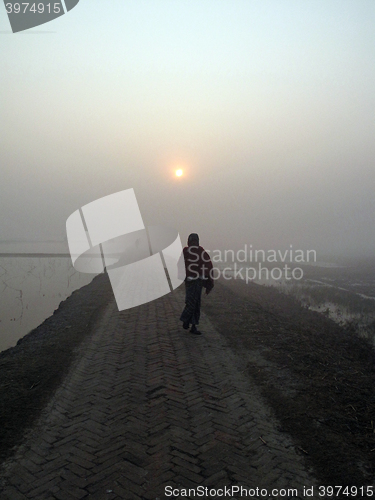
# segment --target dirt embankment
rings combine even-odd
[[[374,482],[375,470],[375,356],[371,345],[353,332],[345,330],[324,316],[304,308],[295,300],[280,293],[276,289],[237,281],[222,281],[217,283],[212,293],[204,302],[204,309],[218,330],[228,339],[235,350],[247,360],[247,373],[255,379],[280,422],[280,431],[290,433],[298,444],[299,451],[313,467],[322,484],[355,485],[360,486]]]
[[[62,302],[53,315],[44,321],[41,325],[19,340],[16,346],[0,353],[0,462],[12,453],[12,447],[18,444],[22,438],[25,429],[31,426],[66,374],[74,358],[75,350],[81,342],[91,331],[96,322],[99,315],[113,295],[107,276],[99,275],[88,285],[74,292],[69,298]]]

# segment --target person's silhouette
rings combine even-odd
[[[199,245],[199,236],[195,233],[191,233],[188,238],[188,245],[183,250],[183,254],[186,275],[185,280],[185,288],[186,292],[185,301],[185,307],[181,315],[180,319],[183,323],[183,328],[188,329],[192,324],[190,332],[199,335],[202,333],[196,328],[199,323],[201,302],[202,287],[206,288],[206,295],[210,292],[214,285],[212,275],[213,266],[210,257],[203,247]]]

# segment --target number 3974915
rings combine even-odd
[[[48,13],[53,13],[58,14],[61,10],[61,3],[50,3],[46,4],[42,3],[6,3],[6,10],[8,14],[13,13],[17,14],[20,13],[24,13],[29,12],[37,14],[41,14],[45,12]]]

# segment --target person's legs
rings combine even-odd
[[[200,310],[201,302],[202,284],[202,280],[198,279],[193,280],[187,280],[185,283],[186,296],[185,297],[185,307],[181,315],[180,319],[183,323],[183,328],[188,329],[191,323],[194,327],[199,324]]]
[[[195,284],[194,297],[194,306],[193,313],[191,318],[191,322],[192,326],[196,326],[199,324],[201,305],[202,285],[202,281],[201,279],[197,279]]]
[[[196,280],[195,295],[195,305],[191,320],[192,326],[190,330],[191,333],[198,335],[202,334],[201,333],[197,328],[198,323],[199,325],[200,314],[201,304],[202,286],[202,282],[201,278]]]
[[[186,280],[185,283],[185,307],[180,317],[180,319],[183,323],[183,327],[184,329],[188,329],[190,325],[193,312],[193,282],[191,281]]]

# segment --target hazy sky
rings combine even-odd
[[[67,217],[81,206],[100,197],[133,187],[146,225],[164,224],[176,227],[184,240],[190,232],[199,232],[202,244],[209,248],[241,248],[246,243],[258,248],[312,248],[319,252],[371,254],[375,248],[375,0],[125,0],[81,0],[75,8],[55,21],[18,34],[12,34],[3,3],[0,7],[1,79],[1,126],[0,239],[63,239]],[[176,179],[174,172],[177,167],[184,168],[184,176]]]

